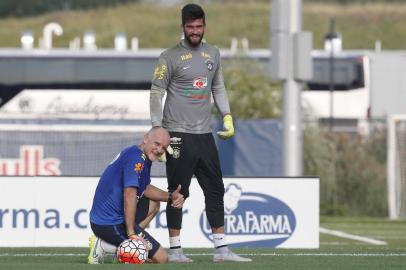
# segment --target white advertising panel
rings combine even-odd
[[[89,210],[91,207],[92,197],[97,184],[97,178],[82,178],[78,177],[74,178],[62,177],[0,177],[0,246],[18,247],[31,246],[86,246],[90,231],[89,226]]]
[[[1,118],[21,118],[36,119],[40,118],[45,119],[53,119],[57,118],[62,119],[150,119],[149,108],[149,90],[94,90],[72,89],[37,89],[35,90],[25,89],[6,104],[0,108]]]
[[[315,248],[319,248],[319,178],[224,178],[226,192],[224,197],[225,215],[225,228],[228,242],[231,246],[242,247]],[[89,224],[89,214],[95,189],[99,179],[95,177],[0,177],[0,247],[56,246],[66,246],[85,247],[91,232]],[[205,216],[204,196],[195,178],[191,180],[190,197],[186,200],[183,211],[182,247],[212,247],[209,225]],[[162,202],[160,211],[147,229],[164,247],[169,247],[165,211],[166,204]],[[167,186],[165,178],[153,178],[152,183],[164,190]]]

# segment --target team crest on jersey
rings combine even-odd
[[[212,60],[211,59],[207,59],[205,62],[209,71],[211,71],[213,68],[214,64]]]
[[[156,78],[160,80],[162,80],[164,77],[167,71],[167,66],[164,64],[160,64],[162,65],[157,66],[154,71],[154,78]]]
[[[174,158],[176,159],[180,157],[180,148],[178,147],[172,147],[173,151],[173,156],[172,154],[173,158]]]
[[[199,89],[206,88],[207,86],[207,77],[198,77],[194,79],[193,84],[193,88],[197,88]]]
[[[137,171],[135,172],[140,173],[143,169],[144,164],[142,163],[136,163],[134,167],[134,171]]]

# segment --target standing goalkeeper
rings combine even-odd
[[[185,36],[176,46],[163,52],[160,57],[153,76],[150,98],[150,106],[152,126],[163,126],[169,130],[171,138],[172,156],[168,155],[166,166],[169,191],[174,190],[181,184],[181,192],[186,199],[189,195],[189,187],[194,173],[204,193],[207,218],[212,228],[213,239],[215,248],[213,261],[251,261],[251,259],[241,257],[234,253],[228,248],[224,232],[224,187],[218,154],[214,139],[211,132],[211,97],[213,97],[218,110],[223,117],[224,125],[224,130],[216,133],[223,139],[228,139],[234,135],[234,129],[227,96],[222,75],[219,50],[212,46],[202,41],[205,28],[205,15],[203,10],[198,4],[188,4],[182,8],[182,28]],[[180,235],[182,220],[182,209],[177,209],[168,205],[166,211],[170,240],[169,262],[190,262],[193,261],[184,255],[181,248]],[[167,93],[166,100],[162,116],[162,98]]]

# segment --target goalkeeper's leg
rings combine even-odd
[[[184,196],[185,200],[189,195],[189,187],[199,156],[194,147],[195,142],[198,135],[175,132],[170,132],[171,138],[171,146],[174,152],[172,156],[167,155],[167,160],[166,167],[168,183],[168,191],[174,191],[181,184],[181,189],[180,193]],[[192,262],[193,260],[184,255],[181,245],[180,235],[182,224],[182,209],[177,209],[171,206],[171,204],[167,204],[166,213],[169,235],[170,250],[169,251],[168,258],[170,262]]]
[[[214,251],[213,261],[216,262],[228,261],[245,262],[251,261],[251,259],[242,257],[232,252],[228,246],[224,229],[224,186],[218,153],[212,134],[207,134],[201,142],[206,146],[201,148],[201,159],[195,173],[198,180],[199,184],[204,192],[205,200],[205,206],[207,218],[212,228],[213,241],[215,250]]]

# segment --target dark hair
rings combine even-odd
[[[205,24],[205,15],[204,11],[201,6],[191,3],[193,4],[188,4],[183,7],[182,10],[182,25],[184,26],[188,21],[192,21],[198,19],[203,19],[203,23]]]

